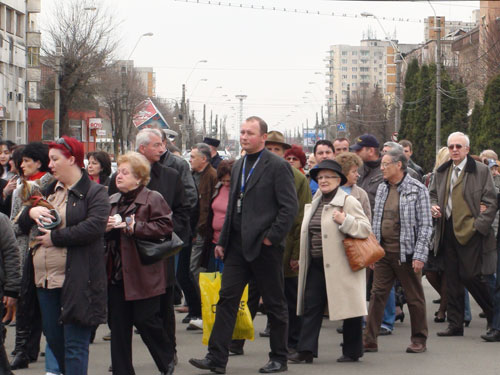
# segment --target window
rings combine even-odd
[[[369,55],[369,50],[361,50],[361,54],[362,56],[366,56]]]
[[[368,60],[366,59],[362,59],[360,60],[362,64],[367,64],[368,62]]]
[[[16,35],[20,37],[23,37],[24,33],[24,16],[22,13],[16,12]]]
[[[349,51],[342,51],[342,56],[347,56],[348,52]]]
[[[14,11],[11,9],[10,8],[6,8],[6,31],[9,33],[13,33],[13,15]]]
[[[352,56],[356,56],[357,55],[357,51],[352,51]]]
[[[6,9],[4,5],[0,5],[0,28],[1,30],[5,30],[5,23],[4,18],[5,20],[5,11]]]
[[[360,72],[368,72],[369,70],[369,68],[367,67],[360,67]]]
[[[352,85],[353,88],[356,87],[356,82],[353,82]]]
[[[347,79],[348,76],[346,75],[342,75],[342,79]]]
[[[54,140],[54,120],[50,119],[49,120],[45,120],[42,125],[42,140],[45,141],[50,141]]]
[[[357,69],[359,68],[355,67],[352,67],[352,72],[357,72]]]
[[[357,75],[352,75],[352,79],[357,79]]]
[[[346,87],[346,83],[344,82],[342,82],[342,87]]]
[[[369,75],[360,75],[361,79],[364,80],[368,80],[369,79]]]
[[[353,59],[352,62],[352,64],[357,64],[357,60],[355,59]]]
[[[342,64],[347,64],[348,60],[346,59],[342,59],[341,63],[342,61]]]
[[[342,71],[347,72],[347,70],[348,70],[346,66],[344,66],[343,68],[342,66]]]
[[[33,67],[37,67],[39,66],[40,48],[41,47],[28,47],[28,66]]]

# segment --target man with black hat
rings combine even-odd
[[[209,145],[211,153],[211,164],[214,169],[218,169],[217,168],[219,164],[223,159],[222,158],[218,153],[217,148],[218,148],[220,144],[220,140],[214,138],[206,137],[203,139],[203,143]]]
[[[366,191],[369,197],[372,210],[372,218],[373,216],[373,209],[375,206],[375,196],[379,185],[383,180],[382,172],[380,169],[380,165],[381,161],[379,149],[379,143],[373,134],[364,134],[356,139],[356,143],[350,149],[357,154],[363,161],[363,165],[359,171],[360,176],[358,180],[357,185]]]

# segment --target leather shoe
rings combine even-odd
[[[286,362],[285,364],[272,360],[271,359],[268,363],[259,369],[259,373],[272,373],[283,372],[288,370]]]
[[[215,362],[207,358],[200,359],[196,359],[192,358],[190,360],[189,358],[189,363],[195,367],[204,370],[209,370],[218,374],[225,374],[226,370],[224,366],[217,365]]]
[[[229,350],[229,356],[235,356],[244,355],[244,349],[239,347],[231,347],[230,345]]]
[[[379,331],[378,335],[381,336],[391,335],[392,333],[392,331],[384,327],[381,327]]]
[[[488,342],[496,342],[500,341],[500,331],[495,329],[490,329],[486,334],[482,335],[481,336],[482,339]]]
[[[264,331],[260,332],[259,331],[259,336],[262,337],[270,337],[270,331],[266,326],[266,329]]]
[[[463,330],[451,327],[449,327],[445,330],[437,333],[438,336],[443,337],[459,336],[463,336]]]
[[[312,363],[313,361],[313,353],[311,352],[303,351],[301,352],[296,352],[288,356],[288,360],[289,360],[296,363],[306,362],[304,363]]]
[[[359,358],[357,358],[355,359],[348,356],[343,355],[337,359],[337,362],[343,363],[350,362],[358,362],[359,360]]]
[[[375,343],[364,343],[364,352],[378,352],[378,345]]]
[[[340,326],[336,328],[337,333],[342,334],[343,334],[343,326]]]
[[[426,345],[422,343],[412,343],[407,347],[406,352],[409,353],[422,353],[426,351]]]
[[[14,370],[28,368],[30,362],[28,357],[22,353],[18,353],[14,358],[11,363],[10,366],[12,370]]]
[[[175,363],[173,359],[169,364],[166,372],[161,372],[161,375],[174,375]]]

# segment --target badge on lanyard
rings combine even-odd
[[[261,158],[263,150],[262,150],[259,155],[257,159],[250,170],[248,175],[245,180],[245,175],[247,156],[245,156],[242,169],[241,184],[240,193],[236,203],[237,214],[241,214],[242,210],[242,204],[246,185],[248,182],[253,173],[255,168],[259,162]]]

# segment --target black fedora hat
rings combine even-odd
[[[317,177],[318,173],[322,170],[329,170],[333,171],[338,174],[341,179],[341,181],[340,185],[344,185],[347,181],[347,179],[343,173],[342,174],[342,169],[340,165],[336,161],[328,159],[321,161],[317,166],[310,170],[310,175],[313,180],[317,182]]]

